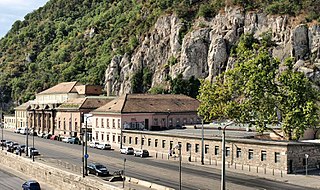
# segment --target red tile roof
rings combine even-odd
[[[62,104],[57,108],[58,110],[67,109],[95,109],[106,104],[114,99],[114,97],[107,97],[97,96],[95,97],[90,97],[80,98],[70,99]]]
[[[75,81],[73,82],[66,82],[60,83],[50,88],[39,93],[40,94],[53,94],[70,93],[77,93],[76,88],[75,90],[75,86],[80,85],[82,84],[80,83]]]
[[[184,95],[162,94],[155,95],[147,94],[128,94],[120,97],[93,111],[94,112],[103,112],[130,113],[161,113],[166,112],[164,113],[171,112],[171,113],[178,112],[196,112],[199,105],[199,101],[193,98]]]

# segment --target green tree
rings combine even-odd
[[[270,130],[281,136],[266,124],[278,124],[280,121],[285,137],[290,140],[299,138],[307,127],[316,126],[319,120],[317,112],[318,110],[317,102],[319,97],[317,91],[312,87],[312,83],[301,73],[292,70],[292,60],[286,61],[288,68],[286,71],[279,73],[279,68],[280,62],[271,55],[265,45],[270,43],[260,42],[251,35],[244,35],[241,39],[236,49],[236,56],[237,60],[233,69],[229,70],[217,77],[216,81],[212,84],[207,81],[202,81],[198,98],[201,103],[198,111],[206,120],[219,119],[230,119],[239,123],[248,123],[255,126],[260,131]]]

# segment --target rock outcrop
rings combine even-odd
[[[210,20],[200,18],[193,23],[191,29],[184,36],[179,33],[185,24],[175,15],[165,15],[158,19],[153,28],[144,38],[140,45],[131,56],[126,55],[114,57],[106,71],[106,85],[114,95],[122,95],[120,94],[131,92],[131,79],[133,75],[138,70],[147,67],[153,74],[152,87],[165,83],[168,76],[174,78],[181,73],[186,80],[192,76],[210,80],[229,68],[232,68],[233,60],[229,57],[231,47],[235,45],[243,33],[252,33],[257,37],[264,33],[269,32],[272,34],[272,39],[277,45],[272,51],[273,55],[282,61],[286,58],[292,56],[298,60],[294,67],[304,73],[319,85],[320,83],[320,26],[316,25],[310,26],[303,24],[295,24],[297,21],[293,18],[286,16],[273,16],[255,12],[246,13],[238,8],[225,8],[225,10]],[[169,60],[173,58],[178,62],[173,65]]]

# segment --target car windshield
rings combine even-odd
[[[101,165],[96,165],[97,170],[98,169],[102,169],[107,168],[105,166]]]
[[[133,150],[133,148],[128,148],[128,150]]]
[[[145,153],[149,152],[147,150],[143,150],[144,154]]]

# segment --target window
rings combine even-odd
[[[99,128],[98,123],[98,118],[96,118],[96,128]]]
[[[162,140],[162,148],[166,148],[165,147],[166,140]]]
[[[215,150],[214,153],[215,155],[219,155],[219,146],[215,146]]]
[[[280,161],[280,153],[279,152],[275,152],[275,163],[279,163]]]
[[[135,137],[135,144],[138,144],[138,137]]]
[[[112,126],[114,129],[115,127],[115,119],[112,119],[112,123],[113,121]]]
[[[115,142],[115,135],[112,135],[113,139],[113,142]],[[131,145],[131,141],[130,139],[130,143]]]
[[[118,142],[119,144],[121,140],[121,136],[119,135],[118,135]]]
[[[241,148],[237,148],[236,157],[239,158],[241,157]]]
[[[199,144],[196,144],[195,147],[195,152],[198,153],[199,151]]]
[[[107,137],[107,141],[110,141],[110,134],[108,132]]]
[[[172,149],[173,145],[173,141],[170,141],[170,149]]]
[[[187,122],[187,118],[183,118],[183,124],[186,124]]]
[[[176,124],[179,125],[180,123],[180,118],[177,118],[176,120]]]
[[[148,142],[148,146],[151,146],[151,139],[149,137]]]
[[[248,155],[248,159],[251,160],[253,159],[253,150],[251,149],[249,149]]]
[[[98,142],[98,132],[96,132],[96,139]]]
[[[78,131],[78,124],[76,120],[75,125],[75,131]]]
[[[133,137],[129,137],[129,144],[131,144],[132,138]]]
[[[191,145],[192,144],[188,143],[187,142],[186,149],[187,152],[191,151]]]
[[[101,120],[101,128],[104,128],[104,121],[102,117]]]
[[[126,143],[126,136],[123,136],[123,143]]]
[[[230,147],[226,147],[226,153],[225,151],[226,157],[230,156]]]
[[[110,128],[109,123],[109,119],[107,119],[106,122],[107,128]]]
[[[101,141],[104,141],[104,133],[102,133],[101,136]]]
[[[158,126],[158,119],[156,118],[154,118],[154,125],[157,126]]]
[[[144,138],[142,138],[141,141],[141,145],[144,145]]]
[[[265,161],[267,156],[266,151],[261,151],[261,161]]]
[[[118,121],[118,128],[121,128],[121,123],[119,118]]]
[[[159,146],[158,145],[158,139],[155,139],[155,147]]]
[[[205,145],[205,153],[206,155],[209,151],[209,145]]]

